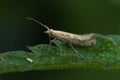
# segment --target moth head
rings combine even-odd
[[[47,29],[49,30],[45,31],[45,33],[50,34],[53,32],[53,29]]]

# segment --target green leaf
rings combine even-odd
[[[54,40],[53,42],[55,44],[51,46],[46,44],[42,44],[34,46],[28,46],[29,50],[31,50],[31,52],[23,51],[16,51],[1,53],[0,56],[0,73],[10,72],[14,72],[36,70],[41,70],[60,69],[94,69],[111,70],[120,69],[120,35],[108,35],[104,36],[99,34],[95,34],[96,39],[97,41],[96,45],[89,47],[85,47],[73,45],[73,46],[77,51],[76,53],[68,44],[68,43],[58,40]]]

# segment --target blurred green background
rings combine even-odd
[[[36,19],[42,22],[50,27],[54,29],[71,32],[79,34],[90,33],[110,34],[120,34],[120,0],[0,0],[0,52],[3,52],[17,50],[27,50],[26,46],[28,45],[30,46],[43,43],[48,43],[48,36],[44,33],[45,29],[38,24],[34,22],[24,19],[27,17],[31,17]],[[68,72],[63,71],[59,71],[55,74],[54,71],[49,72],[45,71],[46,72],[43,71],[37,72],[37,75],[40,74],[38,77],[43,79],[43,76],[50,78],[49,73],[53,79],[54,75],[58,73],[58,75],[56,76],[63,75],[61,79],[66,79],[65,77],[67,76],[67,79],[74,79],[75,77],[78,79],[83,78],[85,79],[89,79],[90,77],[86,78],[90,75],[93,74],[89,71],[82,71],[80,70],[77,72],[73,70],[69,72],[69,70],[66,71]],[[106,76],[102,76],[107,78],[105,79],[113,80],[110,75],[114,73],[112,72],[108,73],[110,72],[102,71],[100,74],[99,71],[94,71],[93,75],[91,76],[98,76],[102,74],[106,74]],[[24,73],[17,73],[19,74],[14,77],[15,74],[13,74],[11,80],[16,80],[16,77],[15,79],[16,76],[20,78],[20,74],[24,75]],[[101,78],[99,76],[97,80],[101,80]],[[31,73],[32,73],[27,75],[34,75],[32,74],[36,72]],[[82,73],[87,73],[82,75],[81,75]],[[5,74],[1,76],[4,76],[8,74]],[[32,77],[34,76],[30,76],[32,80]],[[86,77],[83,77],[81,76],[86,76]],[[66,73],[68,73],[70,74],[66,74]],[[42,72],[44,73],[43,75]],[[47,74],[46,76],[45,73]],[[119,77],[118,75],[117,78]]]

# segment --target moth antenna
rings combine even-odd
[[[31,20],[38,23],[42,26],[46,28],[47,30],[51,29],[42,23],[32,18],[27,17],[26,19]]]

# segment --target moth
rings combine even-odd
[[[50,36],[57,39],[62,40],[70,44],[70,45],[74,44],[75,45],[88,46],[92,46],[96,44],[96,39],[93,33],[80,35],[78,34],[71,33],[58,30],[54,30],[49,28],[49,27],[38,21],[32,18],[26,18],[28,19],[36,22],[39,23],[39,24],[47,29],[48,30],[44,32],[46,33]],[[73,48],[72,45],[71,47]]]

